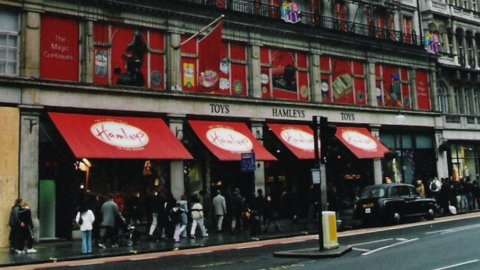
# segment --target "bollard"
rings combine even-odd
[[[334,249],[339,247],[338,240],[336,220],[336,216],[335,212],[331,211],[323,211],[322,213],[323,235],[323,241],[324,249]]]

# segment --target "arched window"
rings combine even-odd
[[[440,83],[437,90],[438,90],[437,98],[438,100],[438,110],[442,112],[447,113],[450,111],[448,99],[448,90],[447,86],[443,83]]]

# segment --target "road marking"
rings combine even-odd
[[[388,241],[390,241],[394,240],[393,238],[389,238],[387,239],[383,239],[377,240],[366,242],[354,244],[353,244],[349,246],[355,247],[353,246],[358,246],[377,243]]]
[[[472,229],[476,229],[480,227],[480,224],[475,224],[477,225],[472,225],[460,227],[447,229],[435,231],[428,232],[424,233],[428,235],[431,234],[445,234],[459,232]]]
[[[385,246],[362,254],[364,256],[366,256],[385,249],[401,245],[418,240],[420,238],[416,238],[412,239],[397,243],[390,245]]]
[[[358,251],[365,252],[371,251],[372,250],[366,249],[353,247],[352,250]]]
[[[463,265],[475,263],[479,261],[478,259],[474,260],[464,262],[451,265],[446,266],[444,267],[433,269],[434,270],[442,270],[454,268],[459,266],[463,266]]]

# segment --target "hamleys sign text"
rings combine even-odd
[[[142,130],[134,126],[123,123],[111,121],[105,121],[103,122],[99,122],[91,126],[90,130],[93,136],[104,143],[124,149],[128,150],[132,150],[141,149],[149,143],[149,138],[147,134]]]
[[[206,136],[209,142],[218,147],[224,150],[236,153],[242,153],[251,151],[253,147],[252,141],[247,137],[243,134],[232,129],[221,127],[216,127],[218,128],[213,128],[207,131]]]

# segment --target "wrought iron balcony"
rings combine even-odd
[[[301,19],[299,24],[308,26],[314,28],[328,29],[346,33],[369,37],[377,39],[386,40],[398,43],[422,46],[421,42],[414,31],[411,33],[404,33],[400,31],[396,31],[386,28],[376,27],[372,25],[368,25],[350,21],[342,20],[335,18],[323,16],[319,14],[303,11],[300,12]],[[265,4],[260,1],[250,0],[176,0],[181,2],[201,5],[223,10],[228,10],[236,12],[271,18],[277,20],[281,20],[280,16],[280,7],[275,5]]]

